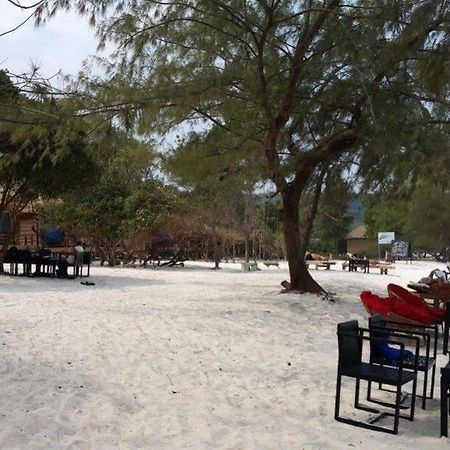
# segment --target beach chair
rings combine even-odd
[[[92,253],[89,251],[85,251],[83,254],[83,260],[82,264],[80,268],[80,277],[89,277],[90,275],[90,268],[92,260]],[[85,275],[83,275],[83,268],[86,264],[87,270],[87,274]]]
[[[369,316],[377,314],[381,314],[384,318],[386,320],[408,324],[413,324],[433,326],[443,322],[443,318],[435,316],[425,305],[415,305],[407,302],[402,299],[394,298],[392,297],[382,298],[368,291],[363,291],[360,295],[361,302],[369,314]]]
[[[268,269],[270,266],[274,266],[278,268],[279,270],[279,263],[278,261],[270,260],[267,260],[263,261],[263,263]]]
[[[414,294],[401,286],[391,283],[387,285],[387,289],[389,296],[393,298],[398,299],[416,307],[423,308],[432,314],[436,318],[436,322],[442,323],[446,316],[446,310],[437,306],[433,306],[426,303],[422,297]]]
[[[414,417],[417,377],[418,352],[417,352],[413,371],[404,368],[405,356],[405,344],[397,340],[391,340],[397,337],[397,333],[391,333],[389,339],[370,336],[370,330],[359,327],[356,320],[345,322],[337,325],[338,346],[339,350],[337,376],[335,406],[335,420],[348,424],[371,430],[394,434],[398,434],[399,419],[403,418],[412,421]],[[360,403],[360,386],[361,380],[389,385],[395,387],[395,403],[383,403],[386,408],[393,408],[393,412],[385,412],[381,414],[379,410]],[[399,362],[397,367],[388,367],[370,362],[363,362],[362,358],[364,341],[370,342],[387,342],[400,348]],[[341,417],[340,412],[341,388],[343,376],[355,379],[355,387],[354,408],[377,414],[375,418],[364,421]],[[409,415],[400,414],[401,406],[401,387],[410,382],[413,383]],[[374,425],[380,418],[387,416],[394,417],[394,423],[392,428]],[[417,348],[419,343],[417,338]]]
[[[411,337],[424,340],[426,347],[425,356],[417,356],[420,348],[416,348],[416,355],[418,359],[417,371],[424,373],[423,392],[421,396],[417,395],[422,398],[422,409],[426,409],[426,400],[434,398],[434,391],[436,371],[437,351],[438,338],[437,327],[422,326],[417,324],[407,326],[403,323],[384,320],[381,315],[376,315],[369,318],[369,327],[372,336],[376,337],[386,333],[390,335],[393,331],[399,336],[403,335],[409,341]],[[370,357],[371,362],[387,366],[397,366],[397,364],[378,351],[376,346],[372,342]],[[415,358],[410,358],[405,359],[404,364],[404,369],[414,370]],[[371,384],[369,381],[367,397],[367,401],[373,401],[371,397]],[[430,369],[431,371],[431,386],[430,393],[428,396],[428,382]],[[379,388],[385,390],[380,383]]]

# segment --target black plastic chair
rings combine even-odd
[[[450,302],[446,302],[446,318],[443,325],[444,329],[443,334],[444,332],[443,345],[443,351],[444,355],[447,355],[449,351],[448,350],[449,341],[450,329]]]
[[[441,409],[440,413],[441,431],[441,437],[444,436],[448,437],[448,418],[450,414],[450,360],[446,366],[441,368],[440,393],[440,403]]]
[[[398,368],[387,367],[372,363],[367,363],[362,361],[363,342],[386,342],[386,339],[370,336],[370,330],[358,327],[358,321],[354,320],[338,324],[337,331],[339,350],[335,407],[335,419],[341,422],[372,430],[394,434],[398,434],[399,419],[403,418],[412,421],[414,417],[417,377],[418,354],[416,354],[414,370],[405,370],[403,366],[404,362],[404,343],[388,339],[388,343],[400,347],[400,356]],[[374,408],[361,404],[359,400],[360,381],[376,382],[396,387],[395,404],[384,403],[385,406],[394,408],[394,412],[386,412],[382,415],[395,417],[393,428],[382,427],[369,422],[358,421],[340,416],[340,402],[342,378],[344,376],[356,379],[354,404],[354,408],[378,414],[381,412]],[[400,414],[401,406],[401,387],[409,382],[413,382],[410,410],[409,416]],[[395,337],[395,333],[391,333],[391,338]],[[417,338],[417,350],[420,342]]]
[[[423,390],[422,395],[416,395],[422,398],[422,409],[426,409],[426,399],[434,399],[434,393],[436,373],[436,367],[438,340],[438,325],[431,326],[411,324],[386,320],[380,315],[376,315],[369,318],[369,328],[371,331],[371,335],[377,337],[382,333],[388,332],[390,335],[393,331],[400,337],[402,336],[408,339],[415,337],[420,339],[424,339],[426,347],[425,356],[419,356],[417,370],[424,373]],[[382,365],[389,366],[396,366],[396,364],[377,353],[375,346],[371,344],[371,362]],[[415,358],[407,358],[404,362],[404,369],[414,370]],[[367,397],[367,401],[376,401],[371,398],[371,383],[369,383]],[[429,396],[428,393],[428,382],[430,368],[431,370],[431,386]],[[380,390],[386,390],[380,385]]]
[[[23,267],[22,275],[30,276],[31,270],[31,252],[28,250],[24,250],[18,249],[14,246],[10,247],[6,253],[4,263],[10,263],[10,270],[11,274],[16,276],[19,275],[19,271],[18,267],[20,263]]]
[[[90,267],[92,259],[92,255],[90,251],[85,251],[83,254],[83,260],[80,270],[80,277],[89,277],[90,275]],[[83,275],[83,266],[86,265],[87,267],[87,274],[85,275]]]
[[[74,256],[74,258],[73,262],[68,263],[67,266],[68,268],[72,267],[73,269],[73,274],[70,278],[82,277],[82,268],[83,264],[84,252],[76,252]]]

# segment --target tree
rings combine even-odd
[[[317,240],[312,247],[323,252],[336,252],[338,243],[347,238],[353,218],[347,211],[349,203],[353,194],[351,181],[345,180],[341,169],[334,172],[329,172],[324,181],[325,186],[320,201],[318,208],[318,215],[313,235]]]
[[[309,235],[300,237],[299,206],[318,173],[349,154],[361,167],[360,173],[382,179],[382,171],[412,152],[428,151],[427,135],[445,133],[444,127],[448,124],[449,24],[449,3],[445,1],[383,1],[358,0],[344,3],[338,0],[315,1],[273,0],[200,0],[190,1],[104,0],[97,2],[79,0],[71,3],[80,13],[89,15],[98,28],[101,44],[112,40],[117,46],[116,63],[108,66],[117,89],[100,92],[110,111],[125,110],[136,117],[141,131],[164,130],[185,121],[207,122],[232,135],[241,144],[234,147],[239,155],[247,151],[245,163],[258,167],[262,175],[271,180],[283,203],[283,229],[292,289],[304,292],[322,292],[321,288],[309,274],[303,257]],[[71,4],[66,0],[52,0],[41,5],[39,20]],[[368,169],[375,163],[381,168],[371,173]]]
[[[250,175],[244,177],[240,169],[235,167],[235,160],[232,153],[228,164],[226,159],[229,141],[222,136],[220,130],[214,128],[205,134],[193,133],[181,142],[173,152],[165,157],[163,168],[181,187],[188,190],[191,206],[203,220],[210,230],[209,240],[212,241],[213,257],[216,269],[218,269],[224,250],[223,239],[224,235],[223,228],[235,225],[238,219],[236,214],[237,204],[243,193],[249,183]]]
[[[375,197],[371,199],[371,205],[366,211],[365,219],[370,235],[375,237],[378,230],[390,230],[395,231],[397,236],[413,242],[415,248],[421,249],[433,254],[440,259],[448,260],[450,256],[450,216],[448,212],[448,203],[450,199],[450,193],[447,179],[433,180],[419,178],[411,188],[408,196],[399,196],[394,192],[386,197]]]
[[[87,137],[80,123],[69,123],[62,127],[55,123],[44,127],[10,124],[0,126],[0,214],[8,212],[11,221],[22,211],[35,201],[50,198],[57,198],[64,193],[72,189],[80,183],[85,183],[96,170],[90,155]],[[11,104],[30,104],[21,97],[4,72],[0,72],[0,99]],[[3,268],[2,261],[13,236],[7,235],[2,238],[2,251],[0,255],[0,272]],[[10,113],[9,117],[13,123],[20,113]]]
[[[416,247],[428,250],[435,254],[441,254],[445,260],[449,262],[450,252],[450,212],[448,207],[450,199],[450,191],[448,186],[443,186],[430,180],[419,180],[415,191],[410,202],[409,221],[407,230],[413,241]]]
[[[150,242],[152,234],[176,208],[178,195],[169,188],[164,188],[158,180],[152,177],[151,166],[156,156],[149,144],[132,138],[119,130],[111,129],[102,131],[103,137],[96,154],[96,164],[99,169],[96,179],[89,185],[79,185],[55,201],[48,202],[41,207],[41,214],[43,218],[54,225],[58,225],[92,242],[103,261],[112,266],[117,263],[119,251],[125,261],[131,260],[138,250]]]

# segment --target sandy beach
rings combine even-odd
[[[439,437],[439,400],[430,400],[426,412],[418,405],[415,422],[401,421],[399,436],[386,435],[338,423],[333,420],[337,355],[336,323],[354,318],[366,325],[367,315],[359,301],[360,290],[368,288],[383,295],[389,281],[404,285],[410,280],[416,280],[443,264],[415,262],[411,265],[397,263],[394,271],[388,275],[343,272],[340,264],[330,270],[312,271],[324,288],[337,293],[338,302],[331,303],[311,295],[280,294],[280,282],[288,277],[286,264],[254,272],[241,272],[239,264],[223,264],[220,271],[211,270],[212,264],[187,262],[185,268],[155,269],[93,268],[91,279],[96,286],[82,286],[79,280],[0,277],[0,425],[0,449],[250,449],[448,449],[449,441]],[[344,384],[343,409],[351,414],[352,382]],[[447,359],[440,355],[438,367]]]

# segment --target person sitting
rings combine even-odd
[[[38,277],[42,275],[41,270],[41,266],[44,265],[50,261],[51,255],[51,251],[48,249],[43,248],[38,251],[35,255],[37,259],[35,265],[36,268],[34,274],[33,272],[33,276],[37,276]]]
[[[305,255],[305,260],[308,261],[314,260],[314,258],[312,254],[313,253],[307,252]]]
[[[445,271],[438,269],[433,269],[427,277],[424,277],[419,280],[419,283],[430,285],[439,282],[446,282],[447,280],[447,275]]]
[[[79,253],[84,253],[84,249],[81,243],[82,242],[78,242],[73,249],[73,253],[66,256],[62,254],[57,265],[58,266],[57,275],[58,278],[68,278],[68,269],[69,265],[73,265],[75,261],[76,255],[81,254]]]

